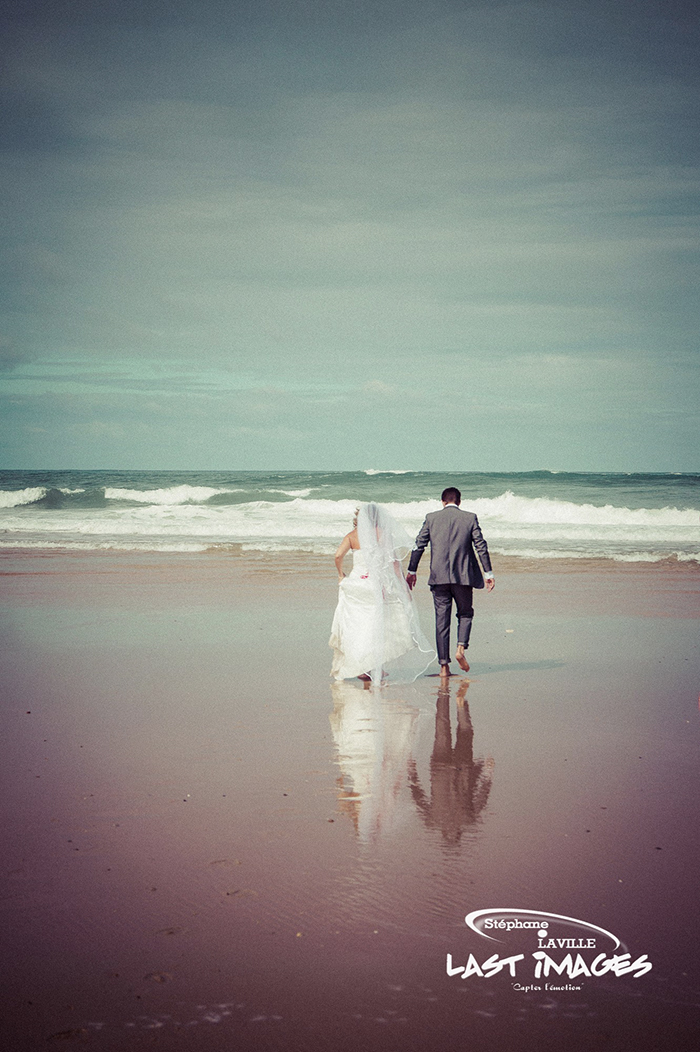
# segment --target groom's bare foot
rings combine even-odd
[[[458,645],[456,652],[455,659],[460,667],[465,672],[469,672],[470,666],[466,658],[464,648],[462,645]]]
[[[440,669],[440,677],[443,678],[449,677],[451,674],[449,664],[441,664]]]

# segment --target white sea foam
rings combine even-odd
[[[105,541],[86,540],[82,541],[72,540],[50,541],[43,539],[9,540],[3,539],[1,547],[7,550],[45,550],[68,551],[115,551],[193,553],[204,552],[212,546],[203,542],[171,542],[156,538],[138,538],[130,542],[116,539]]]
[[[284,489],[266,488],[265,492],[274,493],[278,493],[293,497],[308,497],[312,491],[311,489],[288,490]]]
[[[185,485],[161,489],[149,490],[140,490],[116,488],[109,487],[105,488],[105,497],[110,500],[119,500],[145,504],[164,505],[174,505],[204,502],[217,495],[244,491],[240,489],[229,488],[198,487]]]
[[[520,548],[516,546],[505,548],[492,545],[490,549],[492,553],[512,558],[535,560],[610,560],[623,563],[656,563],[668,560],[675,560],[679,562],[700,562],[700,550],[694,553],[688,553],[670,549],[665,551],[645,551],[639,550],[623,552],[608,548],[558,548],[554,549],[540,548]]]
[[[473,501],[471,507],[484,520],[539,524],[572,524],[602,526],[700,526],[700,516],[697,510],[683,510],[673,507],[657,509],[631,509],[609,505],[599,506],[539,498],[520,497],[509,491],[498,497]]]
[[[48,491],[43,487],[33,487],[19,490],[9,491],[0,491],[0,508],[11,508],[34,503],[44,497]]]

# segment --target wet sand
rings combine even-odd
[[[497,563],[497,591],[477,596],[469,678],[456,675],[442,692],[435,676],[375,696],[355,682],[332,687],[327,639],[337,590],[332,561],[308,556],[12,553],[1,556],[3,725],[3,1046],[16,1052],[73,1043],[100,1050],[383,1050],[690,1049],[700,1040],[700,971],[698,967],[699,649],[700,572],[692,567]],[[505,908],[548,912],[586,921],[618,936],[634,959],[646,953],[654,968],[644,976],[549,977],[550,988],[533,980],[533,933],[494,944],[466,928],[464,916],[474,910]],[[515,975],[447,975],[447,953],[455,966],[517,951],[525,955]],[[432,632],[431,599],[422,577],[417,595],[425,628]]]

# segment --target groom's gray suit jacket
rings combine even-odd
[[[476,556],[476,551],[484,571],[490,574],[491,565],[487,544],[481,532],[476,515],[453,505],[448,505],[438,511],[428,514],[418,535],[409,560],[408,572],[415,573],[425,548],[430,544],[431,550],[429,585],[444,584],[462,584],[477,588],[484,588],[484,578]]]

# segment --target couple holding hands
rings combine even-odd
[[[428,514],[414,543],[386,509],[372,502],[359,507],[353,529],[342,541],[334,557],[339,576],[339,597],[328,644],[335,650],[331,674],[338,680],[358,677],[376,684],[412,681],[424,672],[436,656],[422,633],[411,594],[422,554],[429,544],[431,549],[429,582],[435,607],[437,656],[442,677],[450,676],[450,628],[453,600],[456,606],[458,623],[456,661],[465,673],[470,669],[466,657],[473,617],[472,593],[474,588],[494,589],[495,582],[488,550],[475,514],[460,509],[461,493],[454,487],[448,487],[441,495],[442,509]],[[342,571],[343,558],[352,551],[353,569],[346,578]],[[400,561],[411,551],[405,579]]]

